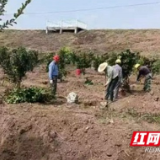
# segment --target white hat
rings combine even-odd
[[[106,63],[105,61],[104,63],[100,64],[98,68],[98,72],[101,73],[105,70],[108,65],[107,61]]]

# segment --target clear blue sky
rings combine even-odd
[[[73,20],[77,19],[87,23],[89,29],[119,29],[124,29],[128,28],[130,29],[153,28],[160,28],[160,4],[146,5],[142,6],[130,7],[126,7],[98,10],[91,10],[78,12],[56,13],[49,14],[46,12],[67,11],[82,9],[98,8],[114,6],[121,6],[125,5],[145,3],[152,2],[156,2],[156,0],[33,0],[27,7],[25,11],[23,16],[22,16],[16,21],[19,23],[12,28],[25,29],[45,29],[46,21],[48,20],[54,22],[64,20]],[[9,3],[7,4],[6,11],[7,11],[4,19],[10,18],[12,17],[11,13],[13,13],[22,5],[20,4],[26,0],[9,0]],[[43,14],[26,14],[28,13],[45,13]]]

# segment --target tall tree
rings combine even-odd
[[[12,19],[8,20],[5,21],[7,22],[3,22],[5,23],[0,24],[0,31],[2,31],[4,29],[9,27],[10,26],[11,26],[16,23],[16,19],[22,14],[23,14],[23,12],[24,10],[31,1],[32,0],[26,0],[24,4],[23,2],[21,8],[20,8],[16,11],[18,12],[14,14]],[[5,7],[8,2],[8,0],[0,0],[0,23],[2,21],[1,17],[3,16],[5,11]]]

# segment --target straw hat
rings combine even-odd
[[[104,63],[100,64],[98,68],[98,72],[101,73],[105,70],[108,65],[107,61],[106,63],[105,61]]]

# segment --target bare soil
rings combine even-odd
[[[64,82],[58,83],[58,93],[56,103],[50,104],[30,104],[26,103],[22,104],[10,105],[4,103],[0,105],[0,160],[140,160],[144,159],[149,160],[159,160],[160,156],[159,153],[145,153],[145,147],[130,147],[130,143],[133,131],[144,130],[156,131],[160,130],[160,115],[160,109],[159,94],[160,88],[158,75],[155,77],[152,83],[152,92],[148,93],[144,93],[141,91],[143,87],[143,83],[137,84],[135,82],[136,76],[131,77],[132,93],[127,93],[125,96],[120,93],[119,100],[111,104],[108,109],[101,107],[100,103],[104,101],[105,88],[104,87],[104,75],[100,75],[91,69],[87,69],[86,76],[75,77],[75,70],[72,69]],[[48,76],[45,70],[45,66],[40,66],[33,71],[33,73],[28,73],[27,78],[23,81],[23,85],[28,86],[34,85],[44,87],[49,87],[48,83]],[[67,104],[65,97],[73,91],[79,95],[79,104]],[[89,77],[93,81],[94,85],[84,85],[85,77]],[[1,84],[0,90],[2,94],[7,85],[7,82]],[[1,71],[1,79],[3,79],[3,75]],[[156,119],[152,119],[155,115]]]
[[[24,46],[30,49],[38,50],[41,52],[46,52],[48,51],[55,52],[61,48],[66,46],[71,48],[77,51],[93,51],[98,54],[102,54],[108,52],[118,52],[123,51],[127,49],[131,49],[131,50],[140,52],[145,55],[149,56],[155,54],[159,55],[160,51],[160,30],[94,30],[84,31],[77,34],[69,33],[65,33],[61,34],[57,33],[52,33],[47,35],[44,30],[6,30],[0,34],[0,46],[4,45],[8,47],[15,48],[15,47]]]

